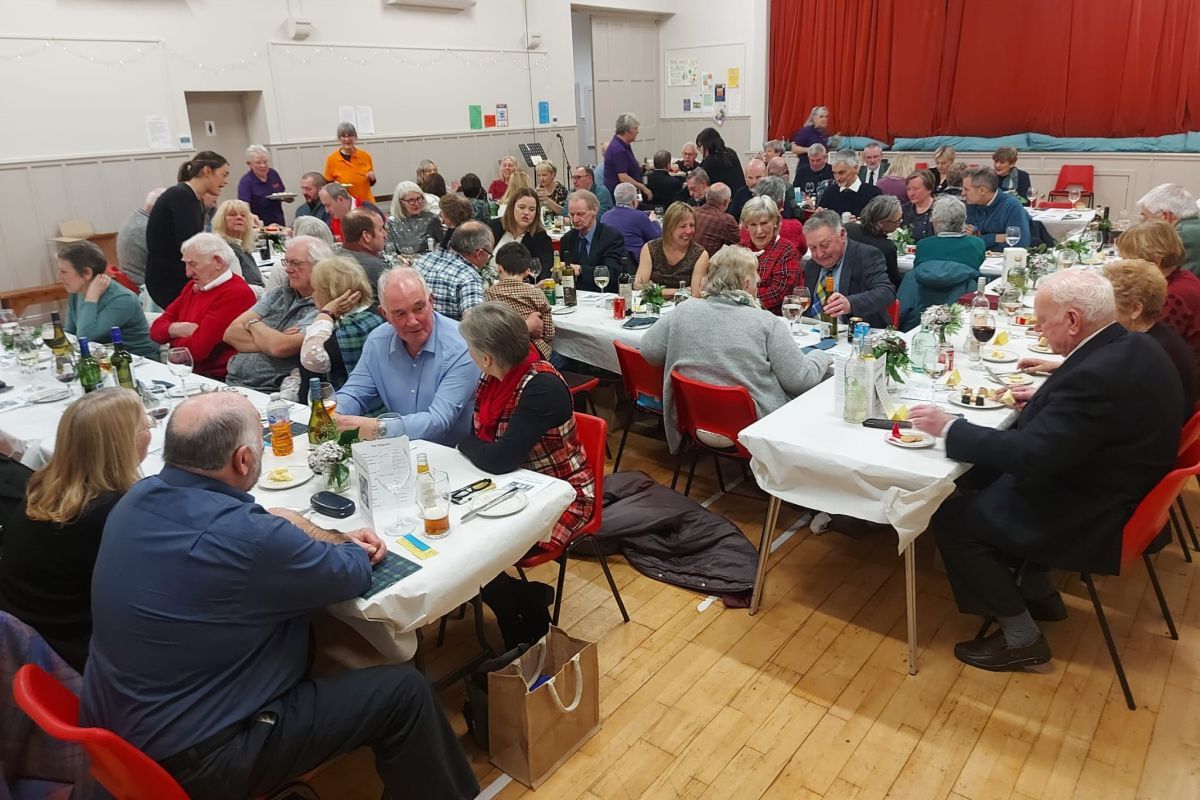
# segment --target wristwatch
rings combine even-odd
[[[387,421],[383,419],[376,419],[376,425],[375,438],[378,439],[388,438],[387,425]]]

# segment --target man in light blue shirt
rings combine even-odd
[[[480,374],[458,330],[458,322],[434,311],[430,289],[421,274],[413,268],[397,267],[382,274],[378,288],[382,314],[389,324],[378,327],[368,336],[359,361],[338,393],[336,421],[340,430],[358,429],[363,440],[405,435],[453,447],[470,431],[473,401]],[[361,416],[381,403],[390,412],[401,415],[399,419],[379,420]]]

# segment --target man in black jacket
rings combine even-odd
[[[919,430],[945,437],[947,457],[976,465],[963,481],[983,488],[949,500],[935,517],[933,526],[959,610],[999,620],[1001,629],[992,636],[956,644],[955,657],[967,664],[989,670],[1012,670],[1049,661],[1051,652],[1034,619],[1061,620],[1067,612],[1050,578],[1050,569],[1116,575],[1121,563],[1123,527],[1137,504],[1174,465],[1182,423],[1182,394],[1177,372],[1161,347],[1145,334],[1127,332],[1116,322],[1112,288],[1099,273],[1070,270],[1051,275],[1040,282],[1035,305],[1039,332],[1065,361],[1039,389],[1015,392],[1025,407],[1011,430],[990,429],[957,419],[933,406],[917,406],[910,417]],[[1019,584],[1013,568],[1026,561]]]
[[[611,282],[615,284],[623,271],[632,273],[637,269],[631,265],[625,246],[624,237],[621,232],[598,221],[599,201],[591,191],[577,190],[568,195],[567,206],[573,229],[564,234],[560,242],[560,253],[563,264],[572,266],[576,275],[576,288],[587,291],[601,291],[594,281],[594,268],[600,264],[608,267]]]
[[[804,280],[813,300],[813,315],[823,311],[841,319],[856,315],[877,329],[891,324],[885,313],[895,298],[895,289],[887,274],[885,261],[881,252],[874,247],[849,240],[838,215],[831,211],[819,211],[804,223],[804,234],[812,256],[804,262]],[[825,280],[828,275],[834,278],[834,292],[826,294]]]
[[[671,154],[664,149],[656,152],[653,158],[653,169],[646,174],[645,181],[647,187],[654,196],[646,201],[649,206],[666,209],[670,204],[678,199],[683,191],[683,183],[684,173],[677,176],[667,171],[671,163]]]

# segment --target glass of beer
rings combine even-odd
[[[426,537],[433,539],[442,538],[450,532],[450,496],[449,479],[446,471],[430,470],[430,481],[420,488],[418,500]]]
[[[330,382],[320,382],[320,388],[323,404],[331,416],[335,413],[337,404],[336,391]]]

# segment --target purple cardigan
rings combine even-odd
[[[283,227],[285,220],[281,201],[266,199],[268,195],[285,191],[285,187],[280,175],[270,167],[266,181],[260,181],[250,170],[241,178],[238,185],[238,199],[248,203],[252,213],[259,217],[264,224],[277,224]]]

